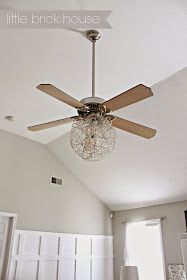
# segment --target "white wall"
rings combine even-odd
[[[46,146],[9,133],[1,130],[0,131],[0,211],[16,212],[18,215],[18,221],[17,228],[20,229],[73,233],[96,234],[112,234],[111,222],[108,209],[79,179],[74,176]],[[64,178],[64,186],[60,192],[57,188],[49,183],[52,175]]]
[[[168,218],[162,222],[163,241],[164,245],[164,250],[166,265],[166,270],[169,263],[182,263],[182,256],[180,240],[178,236],[179,233],[185,233],[185,223],[184,210],[187,209],[187,201],[183,202],[173,203],[156,206],[135,209],[123,211],[119,211],[115,212],[113,224],[114,245],[114,249],[115,267],[114,266],[115,274],[115,280],[119,280],[119,276],[120,266],[123,265],[124,244],[125,240],[125,225],[122,224],[122,221],[135,221],[145,219],[158,218],[164,216]]]

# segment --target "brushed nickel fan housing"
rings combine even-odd
[[[102,98],[98,97],[88,97],[83,99],[81,101],[79,101],[85,105],[94,103],[95,104],[102,104],[106,101]]]
[[[80,102],[84,104],[85,106],[86,107],[78,108],[77,111],[80,116],[82,116],[87,115],[93,113],[105,115],[105,114],[110,112],[109,111],[103,104],[105,101],[104,99],[97,97],[89,97],[82,99]]]

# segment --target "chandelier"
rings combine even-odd
[[[102,115],[98,113],[91,113],[85,117],[75,120],[72,127],[70,138],[71,145],[74,151],[82,158],[89,161],[97,161],[106,157],[110,154],[113,149],[115,145],[115,133],[110,120],[106,118]]]

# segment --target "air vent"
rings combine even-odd
[[[63,182],[63,179],[54,177],[51,178],[51,183],[54,184],[62,186]]]

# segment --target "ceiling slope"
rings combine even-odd
[[[117,112],[119,116],[156,128],[157,132],[156,136],[150,140],[146,140],[130,134],[117,130],[117,143],[115,148],[111,155],[106,159],[99,162],[91,163],[83,160],[74,153],[70,146],[68,133],[57,139],[51,142],[48,146],[99,198],[113,210],[125,209],[176,201],[187,199],[187,189],[186,185],[187,179],[187,148],[186,150],[187,137],[187,67],[174,75],[153,86],[152,88],[154,95],[151,99],[140,102]]]

